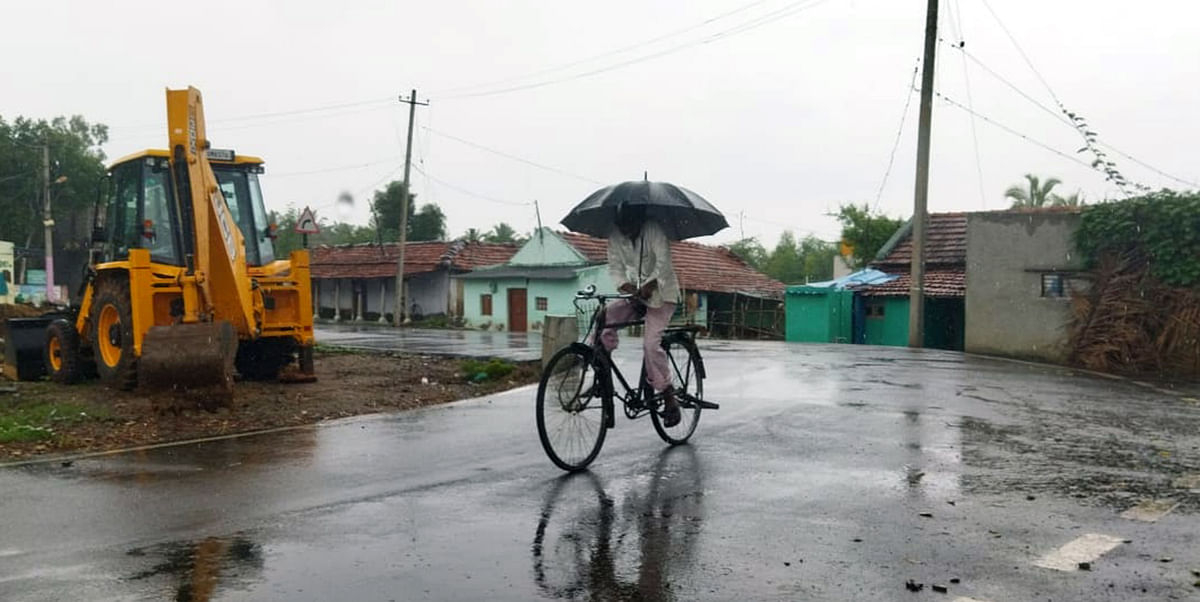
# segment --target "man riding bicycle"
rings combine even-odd
[[[646,206],[641,204],[622,203],[618,206],[615,224],[608,240],[608,259],[610,275],[621,293],[635,296],[608,305],[605,309],[605,322],[615,324],[632,321],[644,311],[643,356],[648,382],[655,392],[663,395],[664,405],[661,415],[664,427],[673,427],[681,421],[681,412],[671,381],[671,369],[667,354],[660,344],[663,332],[669,323],[680,300],[680,288],[671,257],[670,242],[660,225],[646,214]],[[609,352],[618,346],[618,336],[615,328],[604,328],[600,341]]]

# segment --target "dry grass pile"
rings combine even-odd
[[[1200,378],[1200,294],[1197,290],[1167,286],[1152,276],[1148,259],[1141,252],[1131,251],[1118,255],[1110,255],[1102,259],[1095,273],[1096,278],[1090,290],[1076,295],[1073,301],[1074,317],[1070,343],[1072,363],[1086,368],[1105,372],[1193,379]]]

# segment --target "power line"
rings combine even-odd
[[[829,0],[801,0],[791,3],[782,8],[737,26],[718,32],[707,38],[695,40],[652,53],[560,78],[507,87],[491,90],[447,96],[443,100],[474,98],[497,95],[543,87],[596,75],[669,55],[696,45],[707,44],[722,38],[739,34],[785,18],[828,1]]]
[[[936,96],[949,104],[966,112],[1005,131],[1066,159],[1094,171],[1094,166],[1071,155],[1058,150],[1047,144],[1030,137],[1010,127],[996,121],[940,93],[935,91]]]
[[[281,111],[251,114],[208,120],[209,124],[219,124],[246,121],[253,121],[268,118],[315,113],[373,105],[386,106],[394,100],[390,97],[386,98],[358,101]],[[162,123],[154,124],[148,123],[144,124],[109,126],[109,130],[131,130],[158,129],[162,128]]]
[[[1023,98],[1031,104],[1072,129],[1077,130],[1076,125],[1068,119],[1060,112],[1038,101],[997,71],[981,61],[977,56],[959,46],[950,45],[961,52],[964,57]],[[1106,142],[1100,142],[1099,144],[1130,161],[1135,163],[1161,176],[1182,184],[1195,187],[1200,187],[1199,183],[1173,175],[1143,161]]]
[[[600,53],[559,65],[534,71],[526,74],[478,84],[449,89],[443,92],[453,94],[473,89],[491,87],[529,79],[538,76],[565,70],[609,56],[621,54],[671,38],[703,27],[767,2],[769,0],[756,0],[687,27],[664,34],[633,44]]]
[[[909,87],[909,92],[906,98],[900,122],[895,139],[884,174],[873,205],[872,210],[877,208],[889,177],[893,166],[896,153],[900,144],[906,120],[914,93],[916,80],[920,66],[920,59],[917,59],[913,72]]]
[[[455,185],[435,177],[417,165],[413,165],[413,168],[430,180],[436,182],[445,187],[470,196],[495,203],[513,206],[529,206],[533,203],[527,202],[517,202],[500,199],[475,192]]]
[[[973,100],[965,51],[965,37],[961,22],[961,12],[957,9],[955,0],[950,0],[947,4],[948,19],[953,25],[958,42],[955,46],[962,51],[962,64],[968,108],[974,111]],[[976,117],[971,114],[971,130],[973,147],[980,198],[980,208],[986,208],[986,196],[977,129]]]
[[[287,177],[303,176],[358,169],[401,160],[397,157],[396,157],[376,161],[333,167],[291,172],[275,173],[270,174],[272,179]]]
[[[450,134],[434,130],[428,127],[423,128],[428,132],[472,147],[484,151],[538,168],[594,184],[599,185],[604,185],[604,183],[593,179],[539,163],[467,140]]]

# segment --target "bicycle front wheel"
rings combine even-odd
[[[660,438],[672,445],[679,445],[687,442],[694,432],[700,418],[701,408],[697,405],[685,400],[685,396],[699,400],[703,398],[703,381],[697,370],[700,360],[698,350],[676,339],[668,338],[662,344],[667,353],[672,382],[682,413],[682,421],[671,427],[664,426],[658,411],[650,412],[653,425]]]
[[[586,468],[598,455],[606,435],[603,395],[603,369],[590,352],[576,347],[568,347],[557,351],[544,370],[539,385],[536,403],[537,424],[540,441],[548,457],[562,470],[577,471]]]

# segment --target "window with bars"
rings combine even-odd
[[[1046,298],[1062,298],[1067,296],[1067,289],[1065,275],[1058,273],[1044,273],[1041,279],[1041,297]]]
[[[541,311],[548,311],[548,299],[545,297],[535,297],[535,306],[536,310]]]
[[[493,312],[492,299],[492,294],[482,294],[480,298],[481,302],[481,315],[486,316],[491,316]]]

